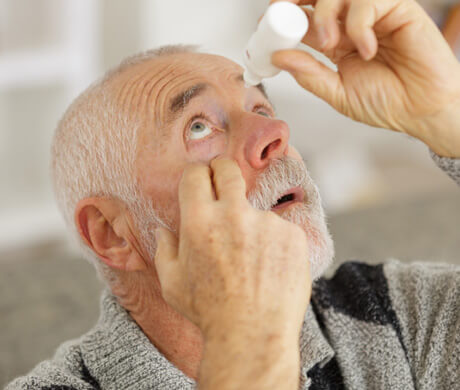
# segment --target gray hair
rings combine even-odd
[[[110,83],[119,74],[133,66],[156,58],[174,54],[196,52],[198,47],[190,45],[168,45],[131,56],[109,71],[100,79],[87,88],[69,107],[57,125],[51,149],[51,174],[55,195],[58,205],[72,236],[83,252],[84,257],[95,266],[100,279],[107,282],[113,280],[114,274],[109,266],[102,262],[94,251],[83,242],[74,221],[75,207],[80,200],[93,196],[114,198],[123,201],[134,216],[141,216],[147,201],[140,192],[135,179],[135,162],[137,154],[137,141],[140,124],[125,115],[115,103],[111,94]],[[162,222],[154,215],[150,215],[158,223]],[[146,244],[152,246],[154,242]],[[141,232],[148,227],[144,227]]]

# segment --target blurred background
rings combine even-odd
[[[221,54],[241,63],[243,50],[269,0],[175,0],[0,0],[0,323],[4,330],[0,340],[0,366],[0,384],[31,367],[43,356],[49,356],[59,340],[53,337],[59,328],[62,339],[78,335],[93,322],[97,311],[97,295],[100,288],[89,265],[83,262],[64,262],[64,258],[78,259],[79,255],[67,244],[65,228],[54,202],[48,171],[50,142],[57,122],[67,106],[90,83],[125,57],[140,51],[170,43],[201,44],[204,51]],[[426,147],[419,142],[391,131],[376,129],[354,122],[337,113],[326,104],[302,89],[285,73],[265,82],[279,116],[291,126],[291,142],[300,151],[320,189],[337,245],[337,258],[362,258],[377,262],[390,255],[405,259],[441,257],[445,261],[455,261],[458,248],[459,195],[457,186],[433,164]],[[455,50],[459,52],[460,32],[459,1],[423,0],[423,5],[428,10]],[[36,355],[32,353],[24,337],[35,345]],[[90,301],[89,316],[77,314],[86,309]],[[72,280],[62,279],[65,274],[72,275]]]

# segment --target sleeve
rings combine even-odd
[[[53,359],[44,361],[37,365],[31,372],[24,376],[17,378],[7,385],[5,390],[96,390],[101,388],[96,380],[91,376],[81,357],[78,345],[73,339],[62,344],[57,350]]]
[[[458,388],[460,379],[460,266],[437,263],[418,263],[405,264],[394,260],[385,264],[384,271],[388,284],[390,298],[400,326],[403,346],[409,363],[416,388],[421,390],[436,389],[451,389]]]
[[[25,376],[19,377],[14,380],[5,387],[5,390],[93,390],[97,389],[79,378],[71,375],[60,367],[49,361],[46,361],[41,363],[31,372]]]
[[[442,170],[448,175],[460,186],[460,159],[448,158],[439,156],[430,150],[431,157],[440,169]]]

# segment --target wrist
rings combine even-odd
[[[257,389],[276,388],[297,389],[300,369],[299,336],[295,337],[273,333],[242,332],[238,330],[227,332],[213,332],[205,341],[199,376],[200,389],[209,389],[246,388]]]
[[[300,329],[290,327],[282,329],[268,328],[268,324],[258,325],[254,324],[250,326],[244,326],[240,324],[230,324],[230,326],[223,324],[222,326],[210,328],[203,336],[205,345],[213,346],[217,345],[224,346],[230,350],[239,345],[260,347],[264,350],[290,351],[298,347],[300,333]],[[257,353],[257,347],[253,350]]]
[[[456,158],[460,158],[460,97],[453,101],[442,111],[419,120],[415,121],[409,127],[407,133],[412,135],[424,142],[433,152],[442,157]]]

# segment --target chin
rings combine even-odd
[[[298,225],[305,231],[309,249],[309,259],[311,266],[311,279],[314,281],[321,277],[332,263],[334,256],[334,244],[331,236],[328,230],[325,216],[322,207],[309,207],[309,203],[302,203],[293,205],[283,212],[278,214],[283,218]]]

